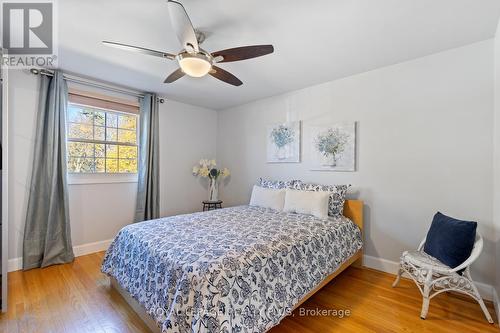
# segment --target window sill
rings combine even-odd
[[[78,185],[101,184],[107,184],[130,183],[138,183],[138,174],[94,174],[90,173],[86,174],[82,174],[68,173],[68,185]]]

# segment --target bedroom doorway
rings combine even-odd
[[[0,255],[1,279],[0,297],[1,311],[6,313],[7,307],[7,293],[8,287],[7,283],[8,263],[8,211],[7,206],[8,194],[7,153],[8,132],[7,103],[8,96],[7,92],[8,72],[6,66],[2,65],[0,68],[0,175],[0,188],[2,189],[0,193],[0,227],[1,231],[0,244]],[[6,55],[5,50],[0,49],[0,56],[3,60],[4,55]]]

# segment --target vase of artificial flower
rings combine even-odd
[[[337,163],[338,156],[345,150],[347,141],[347,135],[337,129],[330,128],[328,131],[319,134],[315,139],[315,145],[317,150],[324,156],[326,160],[323,166],[335,167]]]
[[[209,201],[213,202],[218,200],[218,183],[216,179],[214,178],[210,178],[209,181]]]
[[[277,149],[275,154],[278,160],[283,160],[287,158],[287,154],[286,147],[294,141],[294,137],[295,135],[293,129],[284,125],[280,125],[272,129],[270,136],[272,141]]]
[[[192,172],[194,176],[199,176],[203,178],[208,178],[209,182],[208,191],[208,201],[218,201],[218,182],[220,178],[224,178],[230,175],[228,168],[220,169],[217,168],[217,164],[215,160],[203,159],[199,161],[199,164],[193,167]]]

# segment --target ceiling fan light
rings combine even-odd
[[[183,53],[178,55],[178,59],[179,65],[184,73],[192,77],[202,77],[208,74],[212,67],[212,64],[209,57],[203,54],[195,54]]]

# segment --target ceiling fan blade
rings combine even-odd
[[[188,15],[185,9],[182,4],[176,1],[170,0],[168,2],[168,7],[171,20],[172,26],[179,40],[184,48],[189,51],[199,52],[199,47],[194,28]]]
[[[222,81],[235,86],[239,86],[243,84],[243,82],[237,78],[237,77],[230,73],[216,66],[212,66],[213,70],[209,72],[210,75]]]
[[[185,75],[185,74],[180,67],[179,69],[178,69],[172,73],[165,79],[164,83],[171,83],[179,79]]]
[[[216,61],[221,63],[224,62],[231,62],[249,59],[266,55],[274,52],[274,48],[273,45],[255,45],[253,46],[246,46],[234,48],[213,52],[212,54],[213,58],[222,57],[222,60]]]
[[[140,47],[115,42],[107,41],[102,41],[103,44],[109,46],[129,51],[138,52],[138,53],[150,55],[159,57],[164,58],[171,59],[171,60],[175,59],[175,55],[168,53]]]

